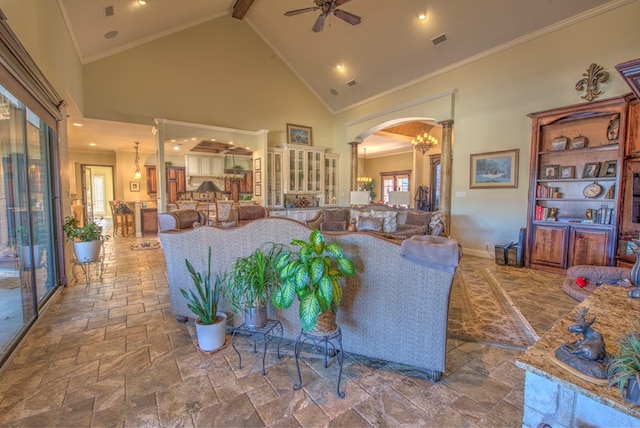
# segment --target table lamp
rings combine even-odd
[[[216,186],[212,181],[206,180],[201,183],[196,190],[196,192],[203,193],[207,193],[207,225],[209,224],[210,202],[210,193],[213,192],[214,194],[214,202],[215,200],[215,196],[216,192],[221,192],[221,189]]]

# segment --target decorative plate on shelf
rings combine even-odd
[[[599,196],[603,191],[603,187],[599,184],[596,182],[589,184],[583,189],[583,195],[588,198],[594,198]]]

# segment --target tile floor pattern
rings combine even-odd
[[[346,354],[342,385],[347,394],[344,400],[337,398],[335,392],[337,364],[334,358],[325,370],[321,356],[308,352],[301,361],[303,388],[299,392],[291,389],[297,378],[291,343],[283,343],[281,360],[277,361],[272,353],[267,354],[267,376],[260,375],[261,354],[253,354],[250,339],[240,338],[244,368],[238,369],[237,356],[231,346],[210,356],[200,352],[194,347],[195,333],[193,327],[178,324],[171,312],[162,250],[130,251],[130,245],[142,239],[116,237],[111,239],[106,249],[106,269],[102,282],[70,284],[39,321],[0,378],[0,426],[92,427],[193,426],[338,426],[361,427],[376,426],[446,426],[521,427],[524,372],[513,364],[520,351],[452,340],[448,340],[447,372],[440,383],[433,383],[411,368]],[[553,308],[558,300],[566,301],[558,283],[556,288],[539,297],[535,307]],[[465,255],[463,262],[486,266],[493,261]]]

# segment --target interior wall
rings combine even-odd
[[[600,86],[604,93],[599,99],[625,94],[630,91],[614,69],[616,64],[638,57],[637,41],[640,37],[640,28],[637,24],[637,18],[640,14],[640,2],[636,1],[538,38],[408,87],[339,114],[335,118],[336,149],[346,153],[350,147],[346,144],[359,133],[369,129],[376,111],[387,110],[393,112],[383,118],[406,116],[406,112],[400,108],[430,94],[437,94],[453,89],[452,117],[454,121],[451,236],[459,241],[468,253],[485,256],[484,241],[495,243],[517,239],[519,229],[525,225],[528,193],[531,126],[528,113],[559,106],[585,102],[573,87],[592,62],[602,65],[610,74],[609,82]],[[514,189],[469,189],[469,159],[471,154],[502,150],[520,149],[518,187]],[[427,102],[413,107],[426,116],[437,117],[438,111],[432,113]]]

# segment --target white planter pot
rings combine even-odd
[[[32,259],[31,246],[19,246],[19,258],[23,267],[29,268],[32,267]],[[41,267],[44,253],[44,246],[38,245],[33,245],[33,252],[35,256],[36,266],[35,264],[36,269]]]
[[[209,325],[200,324],[200,320],[196,320],[196,330],[198,342],[200,349],[207,352],[214,351],[220,348],[224,345],[226,337],[226,322],[227,318],[225,313],[219,312],[217,314],[218,318],[222,318],[222,321]]]
[[[83,242],[74,242],[74,251],[77,259],[79,263],[84,263],[97,261],[99,258],[102,245],[102,240],[93,240],[95,241]]]

